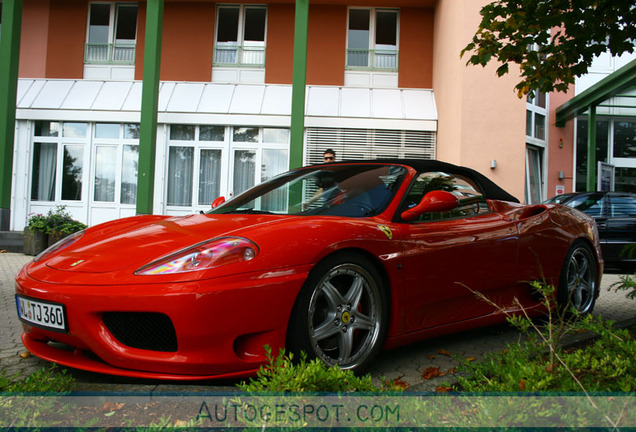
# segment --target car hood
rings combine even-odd
[[[170,217],[142,216],[116,221],[88,229],[80,240],[45,261],[46,266],[57,270],[90,273],[106,273],[132,266],[136,269],[157,259],[204,241],[224,236],[234,235],[238,232],[264,224],[280,223],[281,216],[263,215],[214,215],[200,214],[183,217]]]

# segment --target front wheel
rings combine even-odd
[[[597,262],[591,249],[587,244],[579,241],[575,243],[570,249],[566,257],[563,267],[558,289],[557,298],[560,307],[566,310],[573,308],[577,312],[581,314],[586,314],[592,311],[595,303],[598,287],[597,288],[598,272]]]
[[[326,365],[359,371],[365,369],[379,352],[385,335],[388,323],[388,303],[383,281],[378,272],[368,260],[361,256],[336,255],[320,263],[310,274],[297,299],[289,326],[288,338],[289,348],[294,352],[304,351],[311,357],[319,357]]]

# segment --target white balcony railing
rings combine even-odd
[[[256,67],[265,67],[265,46],[257,46],[245,45],[241,46],[235,45],[216,44],[214,50],[214,57],[213,64],[219,66],[233,66]]]
[[[359,49],[347,49],[347,68],[352,69],[380,70],[389,71],[398,71],[398,50],[387,50],[383,49],[379,50]]]
[[[85,58],[84,60],[86,64],[109,64],[132,65],[135,63],[135,54],[136,44],[132,43],[99,44],[87,43],[85,47]]]

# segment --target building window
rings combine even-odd
[[[614,141],[613,158],[636,158],[636,122],[628,121],[614,121]]]
[[[525,200],[526,204],[536,204],[543,201],[543,149],[535,146],[527,146],[526,155],[526,177],[525,181],[526,185]]]
[[[337,160],[358,159],[376,159],[393,158],[422,159],[427,160],[436,158],[436,133],[432,131],[402,130],[385,130],[341,128],[306,128],[306,155],[305,164],[323,163],[323,151],[330,148],[336,151]]]
[[[216,42],[214,49],[214,65],[227,66],[239,66],[264,67],[265,61],[265,41],[267,8],[262,6],[238,5],[234,6],[222,5],[217,9]]]
[[[91,3],[90,6],[87,39],[85,50],[85,64],[111,64],[132,65],[135,61],[135,55],[137,24],[138,5],[133,3]]]
[[[618,118],[596,121],[595,156],[595,164],[593,168],[597,180],[600,175],[598,165],[599,161],[607,164],[614,170],[615,180],[614,190],[622,192],[636,192],[636,145],[633,140],[636,135],[636,122]],[[588,149],[588,120],[583,117],[577,119],[576,138],[576,191],[587,191]]]
[[[349,10],[347,44],[347,68],[354,69],[361,69],[398,71],[398,26],[399,14],[397,10],[370,8],[372,9],[364,9],[353,8]]]
[[[84,170],[87,129],[88,125],[84,123],[63,123],[44,121],[37,121],[35,127],[35,134],[33,152],[31,188],[31,201],[79,201],[83,200]]]
[[[89,195],[92,203],[107,203],[136,204],[139,124],[123,124],[99,123],[93,124],[68,122],[36,121],[34,130],[31,184],[31,202],[51,202],[64,201],[87,204]]]
[[[587,187],[588,145],[587,146],[588,134],[588,120],[579,118],[576,125],[577,130],[576,137],[576,191],[586,191]],[[609,132],[610,122],[606,121],[596,121],[596,139],[595,162],[604,162],[609,163],[609,155],[608,151],[609,139]]]
[[[528,96],[526,106],[526,164],[525,199],[527,204],[533,204],[540,203],[544,198],[544,180],[545,176],[543,159],[547,142],[548,99],[545,93],[537,92],[533,95]]]
[[[547,102],[545,93],[538,92],[533,96],[529,96],[527,100],[526,127],[526,136],[530,138],[542,141],[546,141]]]
[[[137,192],[138,145],[139,133],[139,124],[97,123],[94,130],[94,147],[93,202],[108,203],[135,204]]]
[[[288,165],[289,129],[273,128],[214,126],[215,125],[170,125],[168,156],[168,179],[166,203],[168,207],[209,208],[212,202],[220,196],[233,196],[286,170]],[[171,211],[180,211],[184,209],[171,209]]]

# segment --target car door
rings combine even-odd
[[[501,298],[501,294],[510,286],[515,274],[518,236],[514,221],[504,219],[500,213],[492,212],[478,190],[467,179],[443,173],[427,173],[429,186],[415,185],[407,195],[405,207],[409,207],[429,190],[448,190],[462,200],[470,202],[450,212],[428,213],[403,226],[404,252],[403,269],[405,273],[406,325],[407,333],[473,318],[493,312],[494,306],[483,300],[478,299],[475,293],[479,291],[497,303]]]
[[[624,251],[626,246],[636,242],[636,195],[625,193],[613,193],[608,194],[606,206],[607,211],[604,218],[596,220],[602,242],[604,259],[609,263],[617,263],[622,261],[635,260],[636,256],[630,256],[628,251]]]

